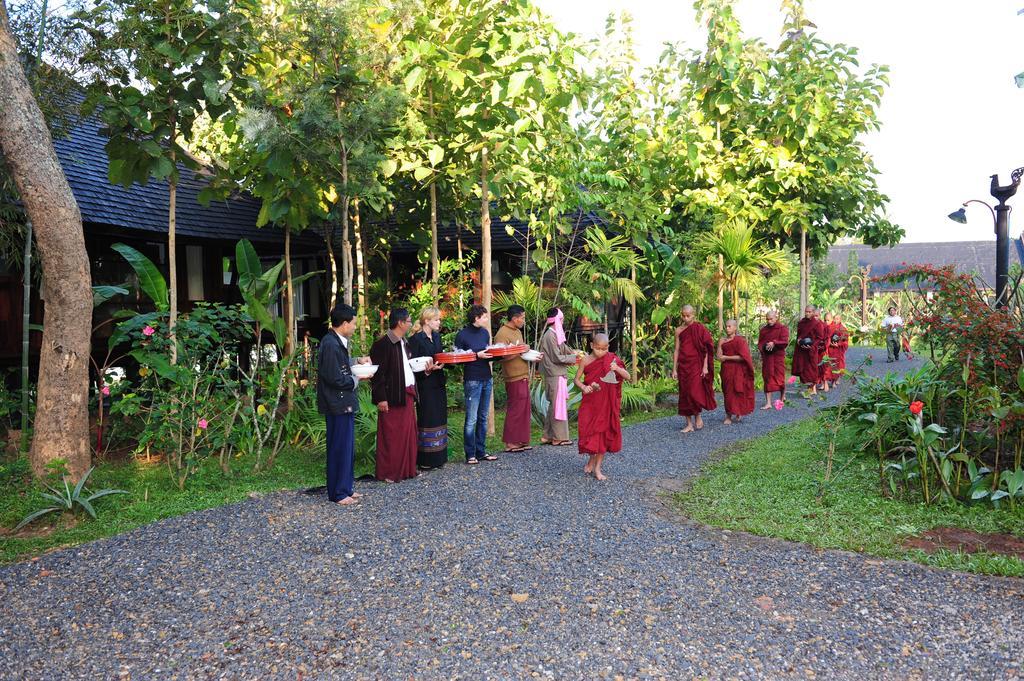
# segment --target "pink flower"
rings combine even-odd
[[[208,421],[206,419],[202,418],[198,420],[198,428],[202,430],[203,430],[207,429],[208,425]]]
[[[779,399],[778,399],[774,401],[773,405],[776,410],[781,410],[784,408],[785,404],[783,400]]]
[[[100,390],[101,394],[105,396],[109,396],[111,391],[110,392],[110,388],[108,385],[104,385]]]
[[[798,380],[798,376],[791,376],[787,382],[791,385],[795,384]]]
[[[147,324],[142,331],[143,335],[147,337],[151,336],[155,333],[155,329]]]

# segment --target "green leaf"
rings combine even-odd
[[[480,103],[474,103],[462,107],[457,111],[456,116],[458,118],[462,118],[474,115],[477,109],[480,105]]]
[[[431,168],[421,166],[415,169],[413,173],[414,177],[417,181],[422,181],[428,177],[432,175],[433,172]]]
[[[134,270],[139,280],[141,290],[154,304],[159,311],[167,311],[169,307],[169,299],[166,281],[154,263],[141,253],[135,249],[122,243],[115,243],[111,248],[123,256]]]
[[[91,474],[95,467],[90,467],[81,478],[76,485],[72,494],[72,498],[77,498],[80,496],[82,489],[83,489],[88,478]]]
[[[92,505],[87,499],[83,498],[76,498],[76,502],[85,509],[90,516],[95,520],[97,516],[95,510]]]
[[[153,176],[157,179],[165,179],[171,177],[177,170],[175,165],[168,157],[160,156],[156,161],[152,171]]]
[[[56,511],[61,510],[61,507],[48,507],[31,513],[24,518],[22,520],[14,529],[15,531],[19,530],[38,518],[49,513]]]
[[[514,73],[510,76],[506,92],[506,99],[513,99],[521,94],[524,88],[528,78],[532,75],[532,71],[523,70]]]
[[[256,279],[263,273],[261,261],[253,245],[248,240],[242,239],[236,245],[236,268],[239,274],[239,287],[246,288]]]
[[[385,178],[389,178],[397,172],[398,166],[397,161],[390,159],[385,159],[381,164],[381,172]]]
[[[434,166],[438,165],[444,159],[444,150],[440,146],[435,144],[428,151],[428,159],[431,165]]]
[[[423,77],[423,68],[419,66],[416,66],[407,74],[404,80],[404,84],[407,92],[413,92],[421,82]]]
[[[454,69],[444,69],[444,76],[448,79],[455,88],[460,89],[464,88],[465,78],[465,73]]]
[[[119,295],[128,295],[129,291],[123,287],[108,285],[98,285],[92,287],[93,295],[93,306],[97,307],[102,304]]]
[[[206,80],[203,84],[203,89],[208,104],[216,106],[224,101],[224,97],[221,91],[219,82],[212,80]]]
[[[162,378],[172,380],[176,377],[176,370],[164,356],[139,350],[135,350],[129,354],[143,365],[147,365],[151,368]]]

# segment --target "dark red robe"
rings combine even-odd
[[[621,365],[616,356],[609,352],[599,359],[595,359],[582,368],[583,374],[583,382],[587,385],[598,382],[600,390],[582,396],[578,412],[578,449],[581,454],[599,454],[620,452],[622,445],[620,410],[621,406],[621,383],[607,383],[600,380],[609,373],[613,360]]]
[[[714,359],[715,349],[711,335],[702,324],[695,322],[680,330],[677,335],[679,350],[676,366],[679,396],[678,413],[684,416],[697,416],[703,410],[714,410],[717,406],[713,389],[714,375]],[[705,377],[701,375],[705,361],[709,371]]]
[[[760,331],[757,346],[762,358],[762,374],[765,392],[780,392],[785,390],[786,368],[785,363],[786,351],[789,341],[789,328],[785,325],[777,322],[773,325],[764,325]],[[773,350],[769,352],[765,347],[768,342],[774,342]]]
[[[796,344],[793,357],[791,371],[793,375],[798,376],[803,384],[816,385],[822,381],[822,369],[820,365],[825,346],[826,332],[826,325],[818,319],[804,317],[798,322]],[[801,342],[809,338],[809,346]]]
[[[841,322],[828,325],[828,345],[827,354],[830,360],[829,365],[825,373],[826,380],[836,380],[845,373],[846,363],[846,355],[849,345],[849,332]]]
[[[376,455],[375,460],[376,466],[375,475],[377,480],[390,480],[394,482],[415,477],[419,474],[416,467],[418,439],[415,405],[415,388],[411,386],[406,389],[407,397],[404,405],[389,404],[389,412],[378,412]]]
[[[722,361],[720,369],[722,389],[726,414],[740,416],[752,413],[755,407],[754,367],[747,341],[744,337],[737,335],[731,340],[722,341],[722,354],[728,356],[741,356],[741,361],[731,360]]]

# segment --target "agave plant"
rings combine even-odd
[[[27,515],[15,528],[16,531],[37,519],[52,512],[73,512],[76,506],[83,508],[93,519],[97,518],[93,503],[100,498],[115,494],[128,494],[126,490],[112,489],[105,489],[90,493],[85,487],[86,482],[94,469],[92,466],[78,482],[72,490],[64,477],[64,490],[48,486],[50,493],[42,493],[43,497],[53,503],[49,506]]]

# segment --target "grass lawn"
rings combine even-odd
[[[97,521],[83,514],[61,517],[54,513],[37,520],[17,536],[10,536],[11,529],[26,515],[47,505],[40,493],[43,488],[31,478],[27,460],[20,458],[12,461],[0,459],[0,564],[32,557],[48,551],[118,534],[157,520],[244,500],[249,494],[324,485],[324,454],[321,448],[298,448],[282,451],[271,471],[253,474],[251,461],[246,457],[233,461],[233,476],[225,476],[214,461],[206,461],[189,480],[184,491],[180,491],[172,482],[165,465],[158,460],[148,463],[144,460],[100,462],[89,479],[89,489],[113,488],[126,490],[129,494],[106,497],[96,502]],[[452,439],[448,458],[454,462],[463,461],[462,442],[463,413],[454,411],[448,416]],[[634,423],[675,413],[669,410],[657,409],[625,416],[624,423]],[[501,452],[500,436],[505,414],[499,409],[496,413],[496,436],[488,437],[488,451]],[[372,466],[357,466],[356,475],[373,474]],[[534,441],[539,440],[540,430],[534,426]]]
[[[876,460],[863,455],[853,461],[826,490],[820,501],[816,498],[824,466],[818,424],[813,418],[774,431],[742,446],[737,452],[709,463],[687,491],[675,495],[679,506],[688,517],[708,525],[807,543],[817,547],[849,550],[876,556],[910,560],[928,565],[977,573],[1024,577],[1024,560],[986,553],[970,554],[941,551],[932,555],[902,547],[903,540],[937,526],[952,526],[980,532],[1000,532],[1024,537],[1024,508],[995,510],[981,506],[969,507],[951,502],[928,507],[910,500],[890,499],[880,496]],[[836,460],[838,468],[851,457],[840,448]]]

